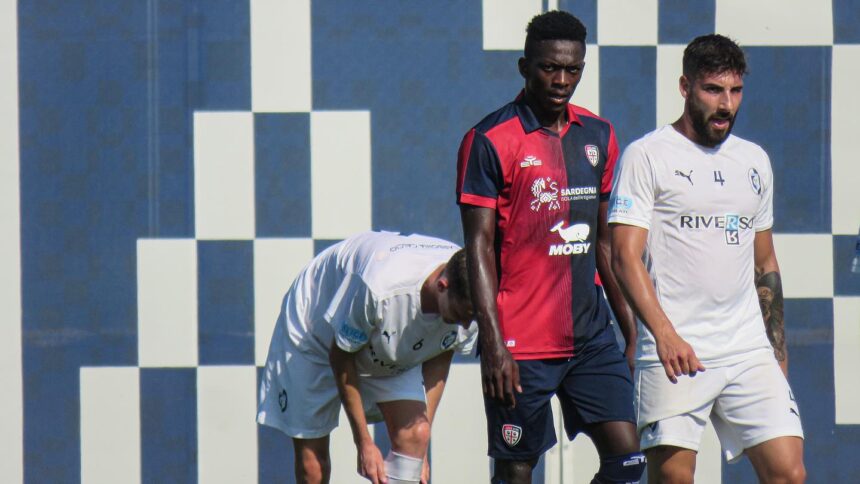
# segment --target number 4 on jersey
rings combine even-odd
[[[714,182],[716,183],[720,183],[721,186],[723,186],[725,182],[725,181],[720,171],[715,170],[713,173],[714,173]]]

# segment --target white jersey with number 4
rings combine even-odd
[[[457,325],[446,324],[438,314],[422,313],[419,293],[425,280],[440,265],[445,263],[460,248],[447,240],[418,235],[405,236],[387,232],[367,232],[349,238],[324,250],[300,273],[284,298],[281,314],[276,326],[274,338],[289,337],[293,346],[313,361],[327,366],[329,349],[334,339],[340,349],[355,353],[358,373],[365,376],[382,376],[399,374],[449,349],[469,352],[475,340],[478,326],[474,322],[468,331]]]
[[[680,336],[689,343],[705,366],[718,366],[738,361],[751,351],[771,348],[766,335],[754,281],[754,238],[756,232],[771,229],[773,222],[773,176],[768,156],[758,145],[731,135],[721,144],[713,148],[697,145],[668,125],[648,134],[631,144],[624,152],[617,168],[610,204],[609,222],[632,225],[648,229],[646,249],[643,259],[654,285],[658,301]],[[640,323],[636,363],[645,366],[659,365],[654,338]]]

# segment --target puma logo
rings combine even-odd
[[[679,170],[675,170],[673,175],[680,176],[684,178],[686,178],[690,183],[692,187],[693,183],[691,177],[693,170],[691,170],[686,174]]]

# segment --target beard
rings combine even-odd
[[[711,147],[715,146],[723,142],[730,134],[734,125],[738,113],[737,110],[733,116],[730,111],[719,110],[710,115],[695,101],[691,101],[689,107],[693,129],[699,138],[700,144]],[[723,131],[715,130],[710,124],[710,120],[729,120],[728,128]]]

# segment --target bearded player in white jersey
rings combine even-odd
[[[747,454],[761,483],[797,483],[804,482],[803,433],[798,410],[786,378],[788,367],[784,333],[781,279],[773,245],[773,177],[768,156],[759,146],[730,134],[741,100],[746,63],[743,51],[731,40],[718,34],[695,38],[685,49],[679,88],[685,100],[683,116],[672,124],[657,129],[631,144],[621,157],[610,202],[613,269],[641,323],[638,339],[635,384],[637,423],[642,448],[648,459],[648,483],[693,483],[696,455],[704,428],[710,416],[729,463]]]
[[[432,421],[443,392],[454,350],[469,353],[476,339],[477,325],[473,323],[464,251],[449,241],[418,235],[402,236],[395,233],[366,232],[345,240],[323,251],[299,274],[285,296],[272,339],[261,388],[257,420],[261,424],[277,428],[293,438],[296,480],[300,483],[324,483],[330,480],[329,434],[337,426],[341,403],[349,420],[358,453],[358,472],[373,483],[427,483],[429,476],[426,455]],[[385,421],[393,449],[384,459],[368,430],[367,422]]]

